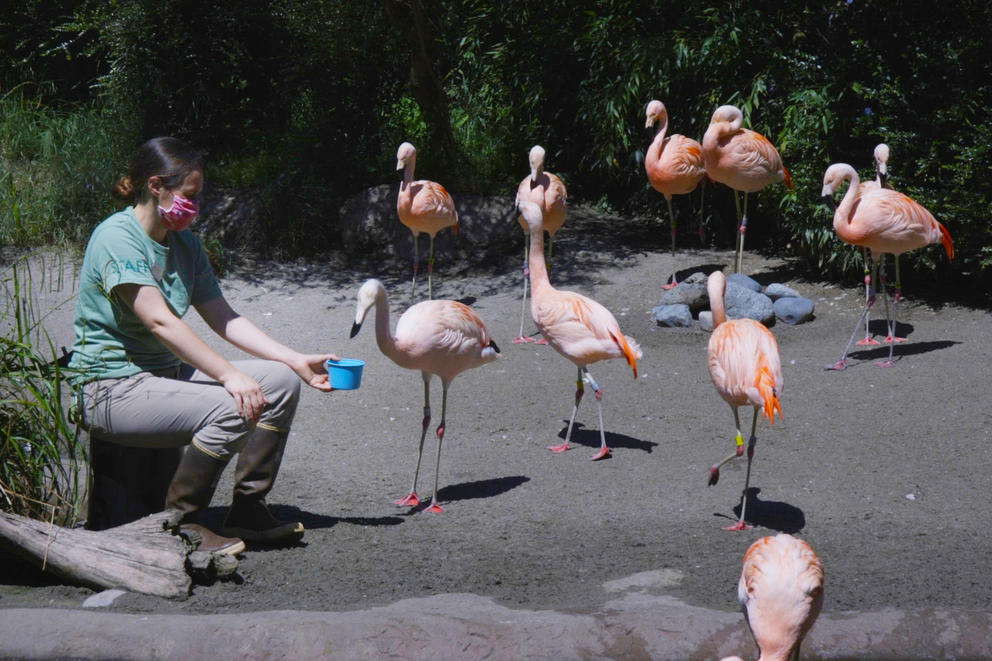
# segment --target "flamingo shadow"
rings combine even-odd
[[[605,434],[607,445],[612,449],[620,448],[637,449],[648,453],[652,452],[657,443],[638,439],[622,434],[606,431]],[[574,422],[571,441],[577,444],[598,449],[601,444],[599,429],[588,429],[580,422]],[[563,420],[564,426],[558,434],[559,438],[564,439],[567,432],[568,420]]]
[[[345,523],[363,526],[380,526],[397,525],[403,522],[402,518],[396,516],[374,517],[337,517],[303,510],[295,506],[288,505],[270,504],[268,508],[275,518],[284,521],[300,521],[306,529],[314,530],[333,527],[339,523]],[[201,522],[206,526],[214,530],[219,530],[222,525],[228,508],[224,507],[212,507],[201,512]]]
[[[439,501],[448,502],[481,498],[492,498],[511,490],[531,480],[531,478],[525,476],[518,475],[474,481],[446,486],[438,490],[437,496]]]
[[[723,269],[729,265],[723,264],[709,263],[705,263],[694,266],[676,269],[676,276],[678,281],[681,282],[687,277],[695,273],[700,272],[707,276],[714,271]]]
[[[791,533],[799,532],[806,525],[805,516],[802,510],[785,502],[759,500],[758,495],[760,488],[749,486],[745,522],[755,526],[759,526],[780,532]],[[733,509],[735,521],[739,519],[742,503],[738,503]],[[732,518],[723,514],[716,514],[717,516]]]
[[[894,361],[907,356],[922,354],[949,348],[961,342],[957,341],[944,340],[905,344],[897,344],[894,350],[893,357]],[[870,349],[851,352],[850,357],[865,361],[887,359],[889,354],[888,344]]]

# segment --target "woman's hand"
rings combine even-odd
[[[234,398],[238,412],[247,420],[253,422],[258,420],[268,402],[259,384],[254,379],[239,371],[235,371],[221,381],[225,388]]]
[[[307,385],[319,390],[326,392],[333,390],[330,383],[325,364],[326,360],[341,360],[336,354],[300,354],[289,365]]]

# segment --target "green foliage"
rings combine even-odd
[[[0,285],[4,301],[1,315],[4,320],[0,337],[0,510],[49,521],[65,526],[73,526],[78,513],[83,474],[79,471],[82,452],[77,429],[69,420],[64,404],[72,399],[68,384],[69,372],[56,359],[55,350],[36,317],[34,300],[35,288],[44,289],[46,285],[57,291],[62,285],[45,281],[46,265],[41,263],[41,280],[35,283],[27,257],[17,260],[3,275]],[[52,265],[52,272],[63,273],[63,264]]]

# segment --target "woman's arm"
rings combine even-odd
[[[260,358],[282,362],[294,370],[305,383],[319,390],[330,392],[331,388],[324,363],[327,359],[339,360],[335,354],[302,354],[280,343],[268,335],[248,319],[236,313],[222,295],[210,300],[194,306],[209,327],[221,337],[245,352]]]
[[[254,379],[236,369],[229,361],[209,347],[190,327],[172,312],[159,290],[151,285],[120,284],[112,290],[130,307],[146,328],[173,353],[183,361],[222,384],[235,400],[239,413],[250,420],[257,420],[268,403],[260,386]]]

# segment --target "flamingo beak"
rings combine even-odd
[[[836,212],[836,203],[832,195],[828,194],[824,194],[822,198],[824,203],[832,212]]]
[[[362,324],[361,322],[354,322],[350,332],[350,338],[354,338],[357,335],[361,328]]]

